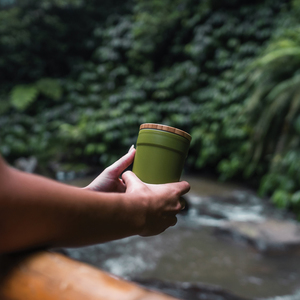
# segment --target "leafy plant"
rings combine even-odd
[[[60,100],[62,93],[62,88],[58,80],[49,78],[43,78],[32,84],[22,85],[17,85],[12,89],[11,94],[11,102],[14,107],[22,112],[24,110],[35,101],[36,101],[39,95],[43,95],[53,100]]]
[[[255,68],[256,68],[251,77],[254,87],[254,91],[247,105],[249,113],[253,116],[252,120],[254,124],[253,131],[253,143],[254,147],[253,152],[253,159],[258,162],[265,154],[273,152],[274,156],[282,155],[285,150],[291,146],[288,144],[293,142],[292,137],[294,133],[293,125],[299,113],[300,107],[300,76],[299,72],[300,62],[300,44],[296,47],[294,41],[290,41],[291,46],[279,48],[281,43],[277,43],[277,50],[270,50],[260,59],[256,61]],[[289,44],[287,40],[284,44]]]
[[[21,0],[0,10],[0,112],[0,151],[11,161],[20,156],[35,155],[46,164],[54,160],[68,164],[79,161],[95,166],[105,166],[114,161],[136,142],[139,125],[145,122],[156,122],[178,127],[191,133],[193,138],[187,163],[188,168],[198,171],[207,168],[218,173],[223,180],[238,177],[260,184],[260,192],[265,195],[272,195],[279,206],[299,210],[300,155],[299,148],[300,119],[299,114],[299,26],[299,0],[290,1],[268,0],[251,2],[247,1],[177,0],[93,1]]]
[[[249,78],[250,86],[252,92],[247,102],[246,109],[252,129],[251,156],[250,160],[257,165],[266,164],[265,174],[261,183],[260,191],[262,195],[271,195],[274,203],[280,207],[290,208],[292,207],[295,211],[299,211],[298,193],[300,176],[299,171],[299,151],[300,145],[298,124],[300,112],[300,40],[299,36],[300,28],[296,16],[299,15],[299,9],[295,8],[290,22],[284,28],[280,28],[261,56],[256,59],[249,70],[250,74]],[[298,1],[296,1],[292,4],[296,5]]]

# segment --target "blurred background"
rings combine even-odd
[[[0,0],[0,152],[10,164],[61,180],[85,176],[110,164],[126,152],[136,141],[140,124],[147,122],[160,123],[180,128],[190,133],[193,139],[186,165],[186,174],[210,174],[223,181],[237,180],[253,187],[258,194],[277,206],[291,212],[300,219],[300,0],[222,0],[104,0],[100,1],[64,0]]]

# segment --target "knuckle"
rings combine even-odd
[[[175,208],[176,212],[180,212],[182,209],[182,204],[179,202],[181,201],[177,202],[177,204]]]
[[[182,192],[183,191],[179,188],[176,188],[174,191],[174,196],[177,198],[181,196]]]
[[[124,171],[126,172],[122,173],[122,178],[127,178],[129,174],[130,171]]]

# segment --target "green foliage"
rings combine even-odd
[[[299,162],[300,104],[300,76],[299,1],[267,0],[263,1],[165,0],[106,1],[54,0],[20,0],[0,11],[0,127],[0,151],[12,162],[16,157],[34,154],[42,161],[56,160],[66,163],[75,161],[104,166],[114,161],[136,141],[139,125],[145,122],[156,122],[178,127],[191,133],[193,138],[187,164],[190,169],[199,170],[210,167],[220,174],[220,179],[243,178],[260,184],[261,195],[270,195],[278,206],[297,210],[299,206]]]
[[[36,87],[31,85],[18,85],[13,88],[13,89],[11,93],[11,102],[13,106],[19,110],[23,110],[27,108],[36,98],[38,94],[38,91]]]
[[[273,200],[279,207],[292,208],[298,212],[300,205],[297,199],[300,179],[300,175],[298,171],[300,167],[299,160],[299,152],[300,142],[299,137],[300,93],[300,39],[299,37],[300,29],[298,21],[299,10],[295,8],[287,25],[278,29],[274,36],[266,48],[262,53],[249,68],[249,87],[252,91],[246,104],[246,112],[252,132],[251,137],[252,139],[250,153],[251,161],[258,165],[265,164],[264,175],[260,189],[262,195],[271,195]],[[294,0],[293,5],[298,3]],[[284,14],[283,19],[287,16]]]
[[[76,6],[80,6],[84,3],[83,2],[82,0],[41,0],[40,3],[41,7],[46,8],[48,8],[54,6],[59,7]]]
[[[288,193],[284,190],[276,190],[276,191],[273,195],[273,201],[278,207],[282,208],[286,208],[288,205],[288,204],[290,197]]]
[[[54,100],[58,100],[61,98],[62,92],[62,88],[58,80],[53,79],[49,78],[45,78],[38,80],[35,84],[38,91],[45,96],[49,98]]]
[[[78,73],[84,61],[89,59],[99,41],[96,36],[93,40],[91,34],[95,27],[101,27],[109,15],[115,15],[128,11],[128,1],[89,1],[87,5],[83,1],[69,0],[45,0],[41,1],[27,0],[18,0],[7,3],[1,2],[0,13],[0,126],[0,151],[10,162],[20,156],[36,155],[42,164],[53,160],[63,160],[68,158],[68,143],[58,139],[61,124],[70,123],[74,124],[78,122],[80,111],[75,107],[75,103],[63,101],[65,94],[70,92],[67,89],[66,77]]]
[[[269,2],[259,6],[244,6],[238,10],[211,10],[209,2],[181,1],[165,1],[136,1],[133,17],[111,18],[107,21],[106,26],[94,29],[94,36],[102,43],[95,50],[91,60],[82,66],[82,70],[70,85],[69,101],[75,103],[76,107],[84,107],[85,112],[81,114],[79,123],[65,124],[61,128],[61,134],[64,140],[69,140],[73,145],[74,155],[99,156],[101,163],[109,163],[117,157],[120,148],[125,150],[135,141],[139,125],[144,122],[156,122],[169,124],[191,132],[193,140],[188,162],[189,166],[197,169],[218,164],[223,180],[241,173],[249,177],[263,170],[250,163],[245,155],[249,150],[250,146],[248,141],[251,131],[242,112],[247,92],[245,69],[253,57],[258,53],[262,43],[271,35],[273,18],[280,6],[276,3],[272,6]],[[97,108],[92,111],[89,107]]]
[[[100,1],[92,0],[87,3],[77,0],[45,0],[41,1],[29,0],[16,0],[9,6],[0,10],[0,75],[1,89],[8,93],[15,85],[22,84],[30,84],[42,78],[60,78],[68,76],[79,67],[79,64],[89,59],[95,48],[96,41],[91,38],[91,33],[95,27],[103,24],[109,15],[127,11],[127,5],[128,1],[122,1],[116,0],[112,1],[106,0]]]
[[[13,106],[17,109],[21,111],[25,110],[30,105],[37,99],[40,94],[50,99],[55,100],[60,100],[62,93],[62,88],[60,84],[57,80],[49,78],[43,78],[32,84],[22,85],[17,85],[12,89],[11,94],[11,102]]]

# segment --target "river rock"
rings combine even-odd
[[[159,291],[174,297],[184,300],[250,300],[250,298],[241,297],[230,292],[220,287],[215,285],[211,285],[200,283],[178,282],[167,281],[154,279],[134,279],[133,281],[145,287],[150,289]]]
[[[275,219],[268,219],[259,222],[249,221],[245,222],[239,221],[227,221],[221,226],[214,229],[215,233],[229,236],[239,241],[245,241],[261,252],[269,254],[284,254],[291,253],[300,255],[300,227],[299,223],[291,221],[286,221]]]
[[[14,163],[14,166],[18,169],[24,171],[28,173],[34,173],[36,170],[38,163],[37,158],[33,156],[26,158],[22,157],[17,159]]]

